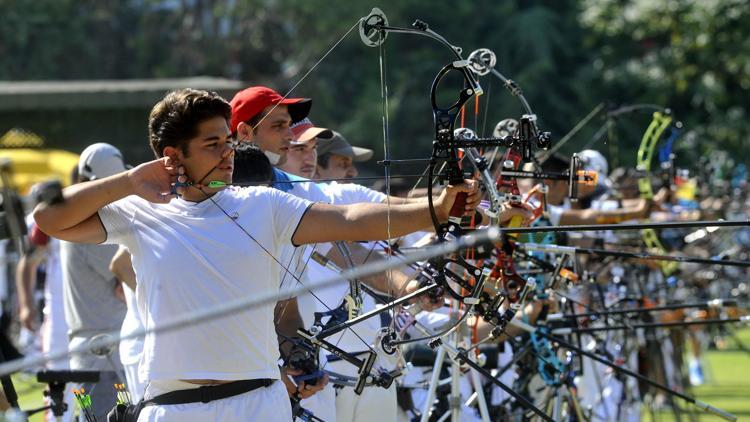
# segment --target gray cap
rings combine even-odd
[[[339,132],[333,131],[333,137],[329,139],[319,141],[317,147],[317,152],[319,156],[327,154],[334,154],[352,158],[353,161],[358,162],[368,161],[372,157],[374,152],[370,149],[353,146]]]
[[[125,165],[123,157],[118,148],[106,143],[96,143],[89,146],[81,153],[78,164],[78,171],[80,176],[88,180],[92,180],[104,178],[127,170],[128,166]]]

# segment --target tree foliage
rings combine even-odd
[[[750,131],[745,93],[750,86],[750,10],[744,0],[677,0],[666,2],[603,0],[433,2],[422,0],[380,2],[392,25],[405,26],[419,18],[456,45],[463,46],[465,55],[481,46],[497,53],[499,71],[518,82],[538,115],[541,126],[559,138],[601,101],[612,105],[647,102],[668,106],[693,134],[699,148],[719,148],[738,153],[747,142]],[[372,3],[358,0],[344,2],[279,0],[0,0],[0,80],[118,79],[211,75],[240,79],[252,84],[266,84],[285,92],[298,82],[332,45],[372,8]],[[383,153],[382,112],[378,50],[365,47],[359,40],[356,27],[294,90],[292,94],[314,98],[312,117],[317,123],[340,130],[353,142]],[[394,158],[424,157],[429,150],[433,132],[428,95],[433,76],[452,59],[447,49],[423,37],[391,33],[384,47],[389,104],[390,134]],[[496,80],[482,79],[485,90],[478,117],[467,109],[467,124],[487,134],[497,120],[520,116],[522,109]],[[626,136],[614,150],[633,156],[637,143]],[[592,127],[565,148],[570,152],[586,143],[596,127]],[[634,134],[645,128],[645,122],[629,122]]]
[[[682,145],[682,154],[694,159],[696,153],[703,154],[711,150],[719,149],[737,152],[736,156],[745,157],[743,150],[747,146],[750,133],[748,122],[749,104],[746,93],[750,85],[750,8],[745,0],[706,0],[696,1],[678,0],[667,2],[600,0],[584,0],[580,22],[586,33],[585,49],[597,52],[593,83],[600,95],[626,102],[651,102],[669,107],[692,133]]]

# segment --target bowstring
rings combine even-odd
[[[384,167],[386,202],[387,230],[387,237],[389,244],[392,240],[391,229],[391,155],[390,130],[387,75],[387,64],[384,46],[384,42],[380,42],[378,48],[379,68],[383,131]],[[393,284],[393,270],[389,269],[385,273],[389,291],[388,292],[391,297],[395,297],[395,287]],[[395,308],[388,311],[390,316],[389,331],[395,327],[396,317]],[[390,253],[386,253],[385,258],[386,262],[390,263],[392,257]],[[372,249],[377,243],[373,242]],[[381,34],[384,40],[385,33]]]
[[[273,105],[269,111],[265,113],[255,125],[254,129],[258,127],[266,118],[269,115],[306,79],[351,33],[354,29],[358,27],[362,18],[356,20],[354,24],[341,36],[337,39],[325,53],[312,65],[308,71],[293,84],[282,97],[280,101]],[[284,268],[285,272],[284,278],[281,280],[282,286],[285,281],[286,275],[290,274],[290,269],[286,267],[274,257],[275,261]],[[306,269],[317,244],[314,244],[311,253],[307,258],[302,271]],[[330,311],[333,310],[312,292],[310,292],[312,296],[322,304]],[[369,344],[360,337],[352,328],[347,328],[350,330],[371,350]],[[285,303],[280,314],[279,319],[283,316],[289,303]],[[304,285],[296,275],[292,274],[293,277],[299,285]],[[294,252],[290,260],[290,266],[294,256]]]
[[[340,37],[332,45],[313,65],[282,97],[280,101],[273,105],[269,111],[263,115],[254,128],[257,128],[266,118],[269,115],[285,100],[286,100],[291,93],[327,58],[329,54],[335,50],[352,31],[360,25],[361,17]]]
[[[289,88],[280,101],[273,105],[269,111],[263,115],[255,125],[254,129],[258,127],[266,118],[269,115],[309,76],[349,35],[353,30],[359,26],[361,19],[357,19],[353,25],[341,36],[337,39],[331,46],[309,69],[303,76],[298,79],[291,88]],[[292,274],[288,266],[285,266],[251,236],[249,237],[254,241],[285,270],[284,275],[280,283],[280,288],[283,287],[287,275],[291,275],[294,280],[300,285],[304,285],[298,276]],[[310,290],[311,295],[326,308],[330,311],[333,311],[327,304]],[[307,268],[310,259],[318,243],[313,245],[311,254],[308,256],[301,273]],[[352,328],[347,328],[368,347],[368,349],[372,350],[367,342],[362,339]],[[286,311],[288,305],[288,301],[284,305],[279,316],[279,320],[282,318]],[[214,200],[211,201],[218,207],[231,219],[228,215]],[[247,231],[232,219],[232,221],[236,224],[248,235]],[[290,265],[296,254],[292,253],[289,264]]]

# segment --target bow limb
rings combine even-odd
[[[643,137],[637,153],[637,169],[644,174],[638,180],[638,186],[641,197],[647,200],[652,200],[654,195],[650,176],[651,163],[656,146],[659,140],[672,121],[672,117],[667,113],[657,111],[653,113],[653,118],[646,130]],[[642,238],[648,250],[662,255],[666,254],[666,250],[654,229],[645,229],[641,231]],[[663,273],[668,275],[674,272],[678,267],[677,263],[665,261],[660,264]]]

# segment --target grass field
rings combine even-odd
[[[706,378],[706,383],[702,386],[693,389],[693,393],[697,399],[729,412],[737,416],[739,421],[750,421],[750,353],[741,350],[730,340],[726,350],[708,352],[704,365],[704,371]],[[17,374],[13,378],[19,397],[19,403],[22,409],[28,409],[43,406],[42,386],[36,383],[33,376],[24,374]],[[650,413],[643,411],[643,421],[662,421],[666,422],[677,420],[672,413],[664,412],[658,412],[652,420]],[[738,332],[738,337],[743,344],[750,347],[750,328]],[[701,422],[722,421],[717,417],[700,413],[696,417]],[[30,422],[40,422],[44,420],[41,415],[36,415],[30,418]],[[681,402],[681,407],[687,411],[690,407],[687,403]],[[692,419],[686,414],[682,419],[688,421]]]
[[[692,392],[695,398],[716,407],[731,413],[738,417],[738,421],[750,421],[750,352],[746,352],[739,349],[733,340],[729,340],[727,350],[708,352],[704,364],[704,374],[706,378],[706,383],[699,387],[695,387]],[[672,413],[660,412],[652,419],[645,411],[643,421],[672,421],[677,420]],[[740,342],[750,348],[750,329],[745,329],[737,332]],[[702,422],[715,421],[723,421],[721,418],[700,412],[696,414],[698,420]],[[691,406],[681,401],[682,409],[689,410]],[[686,415],[683,419],[689,421],[690,417]]]

